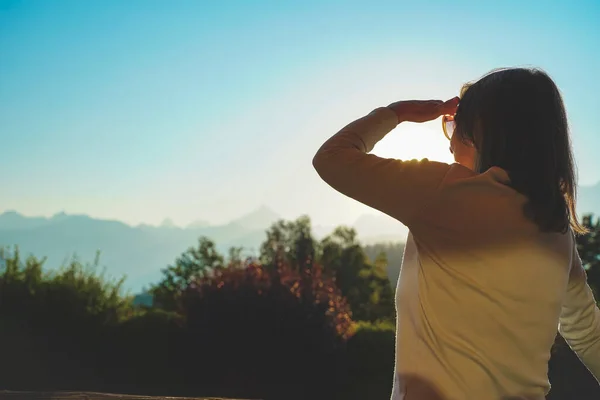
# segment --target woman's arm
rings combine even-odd
[[[574,245],[571,268],[566,296],[560,317],[559,331],[569,345],[598,381],[600,379],[600,313],[591,289],[587,283],[586,274],[575,245]]]
[[[434,119],[455,109],[457,101],[453,99],[447,102],[435,101],[416,101],[398,102],[386,107],[379,108],[346,126],[323,144],[314,157],[313,164],[316,170],[323,180],[338,191],[360,202],[383,212],[408,225],[412,219],[434,194],[449,169],[449,165],[425,160],[419,161],[405,161],[383,158],[368,154],[372,150],[376,143],[403,121],[422,122]]]

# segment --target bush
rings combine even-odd
[[[312,265],[310,269],[296,271],[288,265],[280,264],[274,271],[251,261],[242,268],[235,266],[217,269],[213,276],[199,278],[184,295],[183,310],[187,323],[188,343],[195,343],[187,350],[187,358],[194,367],[190,369],[188,379],[202,380],[202,387],[211,389],[203,394],[245,398],[278,399],[332,398],[340,380],[340,357],[343,352],[345,340],[353,333],[349,307],[332,280],[324,275],[320,266]]]
[[[55,273],[42,273],[43,261],[30,256],[23,262],[17,249],[11,251],[3,248],[0,252],[0,264],[5,265],[0,275],[0,319],[5,328],[2,332],[3,343],[12,343],[8,346],[14,351],[18,343],[28,343],[21,356],[17,351],[7,358],[3,357],[8,363],[2,365],[3,377],[7,381],[3,388],[48,390],[68,387],[72,389],[83,387],[90,389],[102,383],[98,378],[97,351],[105,339],[106,327],[116,325],[133,313],[130,299],[120,295],[121,282],[111,282],[96,274],[98,259],[93,265],[84,265],[75,259]],[[10,364],[18,359],[25,369],[16,371]],[[26,364],[37,365],[32,371],[26,368]]]
[[[151,393],[155,395],[173,396],[185,394],[184,382],[181,378],[180,361],[186,358],[182,341],[184,337],[183,329],[185,322],[179,314],[158,309],[150,309],[137,312],[133,316],[116,326],[105,329],[106,337],[101,343],[104,348],[101,353],[98,361],[102,363],[102,373],[105,383],[105,391],[124,393]],[[194,346],[192,341],[188,346]]]
[[[395,357],[395,327],[393,322],[385,321],[372,323],[362,322],[357,323],[355,334],[348,340],[347,349],[348,384],[343,388],[344,398],[352,398],[359,399],[364,398],[375,399],[389,399],[391,394]]]

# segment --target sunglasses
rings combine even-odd
[[[455,120],[455,116],[453,115],[443,115],[442,118],[442,126],[445,137],[449,140],[451,140],[455,130],[456,126]]]

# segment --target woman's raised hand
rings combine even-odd
[[[399,122],[413,122],[420,123],[434,120],[442,115],[451,114],[451,115],[455,114],[459,101],[459,97],[455,97],[447,101],[437,100],[414,100],[400,101],[390,104],[388,107],[396,113]]]

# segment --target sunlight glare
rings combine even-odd
[[[421,159],[426,158],[432,161],[436,161],[448,163],[454,162],[453,157],[449,150],[449,142],[443,135],[440,119],[435,119],[437,120],[422,124],[408,123],[403,123],[391,132],[375,146],[373,153],[381,157],[401,159],[402,160]]]

